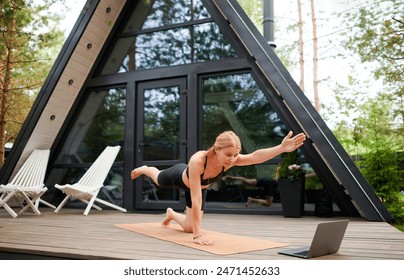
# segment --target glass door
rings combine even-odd
[[[135,145],[136,149],[136,166],[140,166],[144,165],[153,166],[161,170],[181,162],[186,162],[186,83],[186,78],[171,79],[138,83],[137,88],[137,92],[136,141]],[[170,207],[174,209],[184,209],[185,205],[184,198],[181,191],[176,188],[158,188],[149,177],[143,176],[135,180],[136,209],[154,209],[158,210]]]

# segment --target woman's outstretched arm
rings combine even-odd
[[[257,164],[267,161],[285,152],[291,152],[301,147],[304,143],[306,137],[304,133],[297,134],[296,136],[292,137],[292,131],[290,131],[279,145],[272,147],[263,149],[259,149],[249,154],[244,155],[240,154],[237,159],[236,165],[240,166],[244,166],[248,165]]]

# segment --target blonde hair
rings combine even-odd
[[[222,149],[230,147],[235,147],[241,150],[241,142],[238,136],[232,131],[225,131],[218,135],[214,144],[209,150],[210,152],[214,152],[215,148],[220,149]]]

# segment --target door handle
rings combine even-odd
[[[141,142],[139,142],[138,145],[138,153],[140,153],[142,148],[142,147],[149,146],[149,144]]]

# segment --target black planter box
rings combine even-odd
[[[291,217],[296,218],[302,216],[304,212],[304,180],[293,182],[287,179],[279,179],[278,184],[284,217]]]

